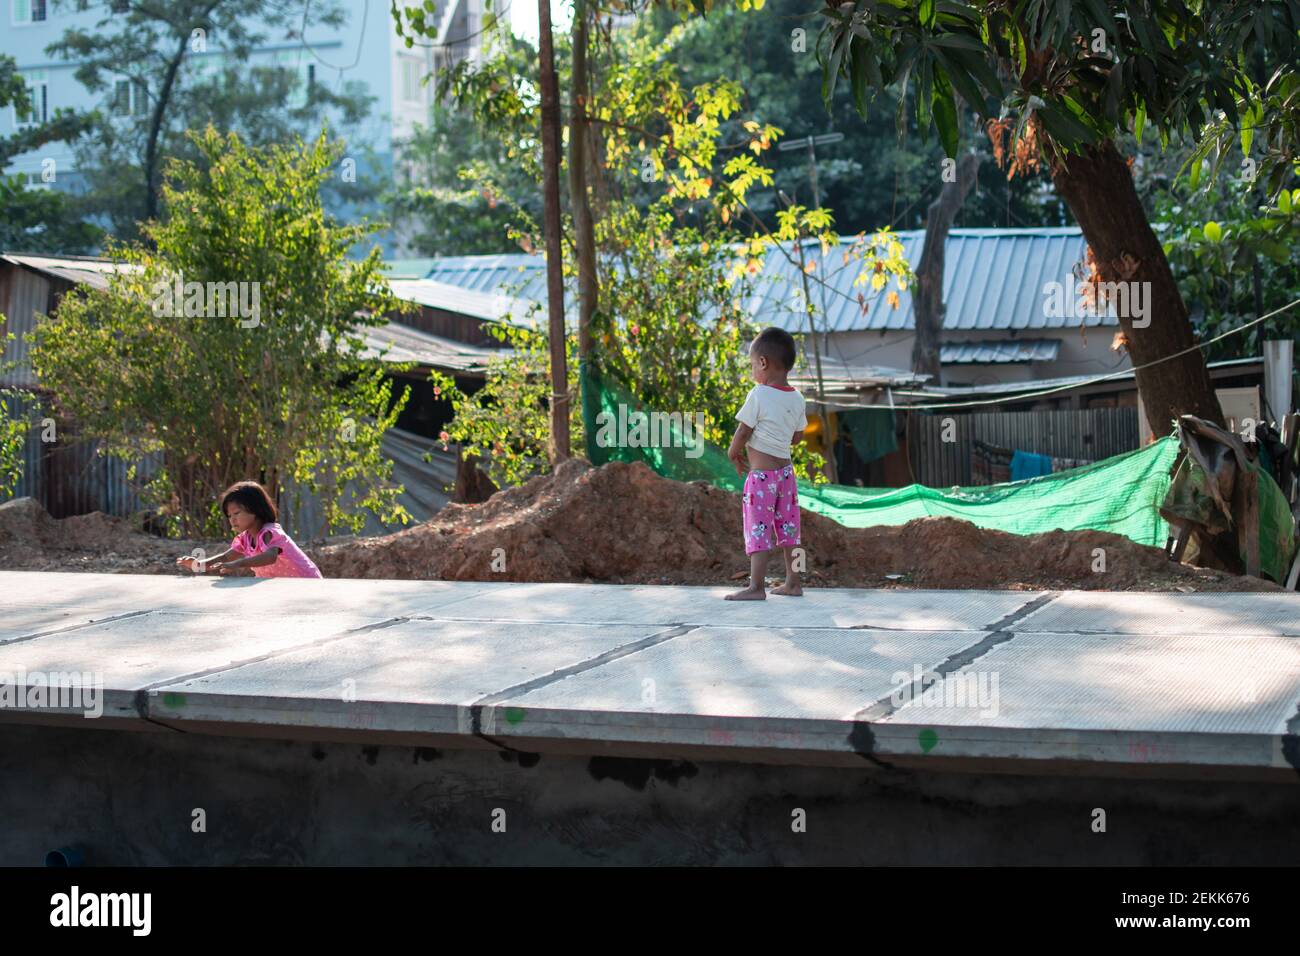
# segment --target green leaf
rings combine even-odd
[[[957,92],[976,110],[982,115],[986,115],[985,99],[978,86],[968,72],[943,49],[934,49],[934,54],[937,61],[942,65],[944,74]]]
[[[866,116],[868,109],[868,100],[883,84],[878,62],[869,44],[865,42],[859,41],[853,44],[850,65],[850,75],[855,105],[860,115]]]
[[[1219,224],[1214,221],[1208,221],[1203,228],[1203,232],[1206,238],[1211,242],[1218,243],[1222,241],[1222,230]]]
[[[934,122],[938,130],[941,143],[947,156],[954,159],[957,154],[959,135],[956,106],[951,86],[941,73],[936,73],[934,79],[932,108]]]
[[[1090,128],[1083,124],[1067,110],[1062,110],[1050,104],[1044,104],[1037,112],[1052,138],[1060,145],[1072,147],[1093,141],[1094,136]]]
[[[1138,107],[1135,114],[1134,123],[1134,127],[1135,137],[1139,145],[1141,144],[1142,136],[1146,120],[1146,110],[1145,103],[1141,103]]]
[[[935,0],[921,0],[919,7],[919,18],[922,25],[928,29],[932,29],[937,19],[937,8]]]
[[[1260,242],[1260,249],[1274,261],[1280,264],[1286,264],[1291,259],[1291,251],[1289,246],[1285,243],[1275,239],[1265,239]]]
[[[1292,196],[1289,191],[1284,190],[1279,193],[1278,200],[1278,207],[1284,213],[1290,214],[1293,205]]]
[[[834,38],[830,61],[825,67],[823,71],[822,94],[824,102],[829,110],[839,75],[842,59],[850,43],[851,35],[846,31],[842,31]]]

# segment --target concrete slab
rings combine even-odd
[[[493,592],[491,601],[468,601],[438,608],[436,618],[473,621],[508,620],[524,623],[561,622],[585,623],[840,628],[876,628],[919,631],[943,631],[984,628],[1034,601],[1044,592],[904,591],[849,589],[810,589],[798,600],[773,596],[762,602],[726,602],[722,596],[738,588],[546,584],[523,584]]]
[[[1027,616],[1019,626],[1036,631],[1119,634],[1140,634],[1173,636],[1190,634],[1279,635],[1300,636],[1300,595],[1275,593],[1208,593],[1200,594],[1129,592],[1064,592],[1055,600]]]
[[[849,766],[913,766],[1025,772],[1064,767],[1083,773],[1264,773],[1300,782],[1300,596],[812,590],[805,598],[723,603],[724,588],[436,582],[247,580],[0,572],[0,672],[86,672],[104,680],[105,713],[136,729],[183,729],[193,733],[408,742],[437,747],[501,747],[511,751],[679,757],[705,751],[714,759]],[[943,677],[942,689],[980,673],[998,676],[997,707],[927,706],[894,692],[923,689],[927,669]],[[32,714],[0,706],[0,720],[32,721]]]
[[[104,716],[117,718],[138,716],[134,696],[137,691],[202,673],[225,669],[269,654],[328,639],[371,622],[372,616],[347,612],[296,616],[218,615],[153,611],[145,614],[118,616],[102,622],[0,645],[0,674],[80,674],[103,688]],[[80,709],[50,708],[51,713],[73,713]]]
[[[619,654],[633,654],[654,639],[669,640],[674,631],[655,627],[616,625],[531,624],[525,632],[515,623],[446,622],[408,621],[157,688],[150,702],[150,716],[182,728],[187,721],[220,721],[250,725],[361,728],[402,733],[471,733],[473,717],[470,706],[500,692],[597,666]]]
[[[582,709],[654,715],[684,714],[723,717],[851,720],[858,710],[885,695],[911,675],[916,664],[927,669],[982,638],[981,632],[901,632],[701,627],[667,642],[583,673],[510,697],[505,703],[535,712],[542,710],[572,711]]]
[[[879,741],[889,752],[992,759],[1022,757],[1031,749],[1045,759],[1119,761],[1143,763],[1289,766],[1284,748],[1290,725],[1300,722],[1300,643],[1289,637],[1202,635],[1179,637],[1024,633],[997,645],[968,666],[954,671],[874,723]]]
[[[134,616],[144,612],[136,611],[103,611],[85,610],[74,607],[51,608],[14,606],[4,608],[3,618],[0,618],[0,645],[34,636],[81,627],[112,617]]]
[[[1236,636],[1195,636],[1152,639],[1145,635],[1095,635],[1028,633],[996,646],[974,663],[946,676],[930,696],[920,695],[881,721],[962,726],[1051,727],[1063,729],[1143,730],[1170,732],[1283,734],[1300,701],[1300,642],[1284,638],[1251,639],[1247,654]],[[962,698],[945,685],[963,681],[969,689],[972,677],[982,677],[998,692],[995,714],[976,705],[946,706],[929,702],[944,696],[948,702]]]
[[[188,574],[162,575],[89,574],[58,572],[0,572],[0,608],[56,608],[93,609],[104,612],[162,609],[178,613],[313,614],[336,607],[364,609],[376,620],[430,612],[446,605],[466,601],[508,585],[504,582],[465,582],[334,579],[275,579],[207,577]]]

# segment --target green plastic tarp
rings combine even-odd
[[[1178,441],[1172,435],[1140,449],[1079,468],[1027,480],[994,485],[937,489],[915,484],[899,489],[870,489],[799,481],[800,506],[851,528],[901,524],[925,516],[950,516],[984,527],[1025,535],[1048,531],[1093,529],[1120,534],[1145,545],[1164,546],[1169,528],[1157,511],[1170,485],[1170,470],[1178,452]],[[595,466],[611,461],[642,461],[661,476],[682,481],[702,480],[739,494],[743,482],[721,448],[700,439],[690,415],[664,413],[648,409],[631,394],[585,366],[580,370],[588,458]]]

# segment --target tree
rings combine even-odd
[[[0,388],[0,499],[6,499],[12,496],[23,473],[24,458],[23,453],[29,425],[22,415],[16,414],[10,403],[20,398],[17,390]],[[11,334],[0,335],[0,357],[4,354],[7,342],[15,337]],[[0,361],[0,373],[6,372],[18,363]],[[0,328],[4,328],[5,316],[0,312]]]
[[[1229,121],[1239,123],[1238,96],[1249,89],[1251,62],[1292,63],[1300,8],[1293,0],[1271,3],[1236,0],[1202,4],[1170,0],[1030,0],[1012,7],[994,0],[974,4],[864,0],[827,7],[820,47],[830,90],[841,76],[847,78],[861,105],[870,91],[896,83],[915,86],[918,125],[936,130],[948,156],[956,155],[959,136],[954,97],[959,94],[992,123],[995,150],[1016,170],[1045,162],[1056,188],[1081,226],[1103,283],[1137,283],[1150,293],[1150,326],[1140,327],[1121,308],[1120,321],[1149,420],[1166,423],[1186,412],[1220,423],[1222,416],[1169,264],[1138,198],[1127,163],[1114,139],[1129,128],[1139,137],[1148,121],[1165,143],[1174,136],[1196,136],[1212,110],[1222,110]]]
[[[166,3],[132,2],[124,14],[105,6],[105,16],[91,31],[72,27],[46,49],[48,54],[77,62],[75,77],[88,91],[110,93],[104,109],[78,114],[90,132],[77,159],[86,180],[85,212],[108,218],[118,238],[136,237],[139,222],[158,216],[161,172],[168,157],[197,160],[185,132],[211,124],[222,131],[238,131],[247,143],[288,142],[294,134],[307,135],[324,110],[337,110],[345,126],[363,116],[368,97],[354,84],[337,94],[322,84],[309,84],[281,67],[250,64],[251,51],[265,38],[249,27],[255,20],[284,31],[287,37],[299,36],[309,9],[316,23],[339,25],[344,15],[336,0],[293,6],[262,0],[170,0]]]
[[[939,196],[928,207],[925,226],[925,237],[921,258],[917,266],[913,299],[916,332],[912,357],[912,371],[932,376],[935,384],[943,385],[940,350],[945,309],[943,298],[946,241],[953,221],[974,181],[980,164],[977,152],[967,152],[954,167],[954,177],[945,180]]]
[[[684,87],[671,55],[682,29],[658,40],[646,33],[619,33],[595,48],[593,79],[580,121],[593,131],[591,196],[600,198],[600,213],[592,223],[599,308],[591,313],[591,363],[650,407],[703,413],[705,437],[716,442],[733,426],[733,414],[748,387],[746,344],[754,330],[743,307],[765,255],[788,255],[797,235],[812,235],[829,246],[839,241],[827,210],[787,209],[772,233],[749,210],[748,199],[772,183],[772,170],[759,161],[781,134],[775,127],[747,118],[738,123],[743,139],[723,142],[723,127],[738,114],[742,89],[729,80]],[[490,369],[487,387],[469,398],[452,397],[458,413],[446,433],[469,454],[481,456],[495,480],[517,480],[541,459],[537,446],[543,385],[533,392]],[[537,101],[531,81],[489,52],[473,70],[462,70],[451,84],[485,130],[510,142],[527,143],[535,160]],[[845,250],[845,263],[861,268],[860,279],[879,295],[889,279],[908,275],[900,244],[874,236]],[[516,355],[496,363],[534,383],[547,373],[535,360],[541,349],[540,333],[515,334]],[[581,267],[572,226],[565,232],[566,278],[577,279]],[[537,226],[523,223],[517,236],[530,242]],[[572,336],[566,335],[568,366],[576,349]],[[821,465],[810,455],[798,463]],[[577,383],[568,376],[569,395]]]
[[[1263,202],[1250,184],[1216,181],[1208,189],[1183,196],[1164,194],[1156,202],[1160,220],[1165,226],[1162,243],[1183,293],[1204,333],[1215,336],[1241,326],[1296,298],[1300,285],[1300,189],[1280,191],[1274,202]],[[1261,354],[1264,339],[1300,339],[1300,310],[1293,309],[1206,348],[1212,358],[1252,357]]]
[[[101,230],[77,219],[65,194],[49,189],[30,189],[20,176],[0,176],[0,250],[70,254],[85,253],[97,243]],[[24,126],[6,137],[0,137],[0,169],[6,168],[15,156],[39,149],[49,143],[74,140],[85,131],[89,121],[58,109],[49,121]],[[0,55],[0,108],[11,105],[16,116],[28,115],[32,106],[26,85],[12,57]],[[50,169],[51,178],[57,177],[57,169]]]
[[[414,256],[432,256],[491,254],[519,251],[509,234],[511,227],[539,220],[542,211],[535,180],[496,137],[485,134],[470,112],[445,104],[435,104],[429,124],[418,128],[397,147],[400,156],[395,183],[383,194],[388,216]]]
[[[840,83],[832,94],[829,110],[824,106],[821,70],[817,61],[817,11],[807,0],[768,0],[758,9],[742,10],[736,5],[711,6],[706,17],[690,17],[672,56],[687,85],[731,79],[743,88],[742,115],[757,117],[783,128],[787,140],[834,131],[843,134],[844,140],[816,153],[820,204],[833,211],[841,232],[849,235],[889,225],[897,229],[921,228],[927,207],[944,184],[939,175],[944,154],[934,137],[924,140],[918,134],[911,104],[893,88],[867,102],[865,113],[859,114],[848,86]],[[993,169],[989,144],[982,139],[974,144],[985,162],[955,224],[965,227],[1063,225],[1068,212],[1042,176],[1019,176],[1010,180]],[[772,157],[775,190],[752,197],[751,207],[772,228],[778,208],[776,189],[807,205],[810,199],[808,162],[803,150]],[[656,37],[665,35],[679,19],[678,13],[657,4],[648,18]],[[740,132],[738,128],[724,128],[724,140],[735,140]]]
[[[107,451],[131,460],[161,451],[163,468],[145,493],[184,535],[224,533],[216,498],[235,479],[260,479],[285,506],[301,490],[319,497],[328,528],[360,529],[368,509],[387,522],[406,518],[379,443],[408,398],[394,395],[382,365],[365,355],[359,329],[384,323],[383,313],[400,308],[383,281],[378,248],[357,262],[347,252],[379,226],[335,224],[323,211],[319,190],[343,150],[322,135],[314,143],[251,149],[234,134],[223,136],[211,128],[191,135],[202,163],[173,160],[162,190],[164,218],[145,224],[145,244],[112,244],[110,253],[124,264],[106,290],[80,287],[65,294],[56,314],[33,331],[32,366],[61,411],[104,441]]]

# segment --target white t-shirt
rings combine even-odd
[[[742,423],[754,429],[748,445],[759,451],[780,459],[789,459],[791,452],[791,444],[794,433],[803,430],[807,423],[804,398],[798,390],[792,387],[788,390],[768,385],[757,385],[751,390],[736,417]]]

